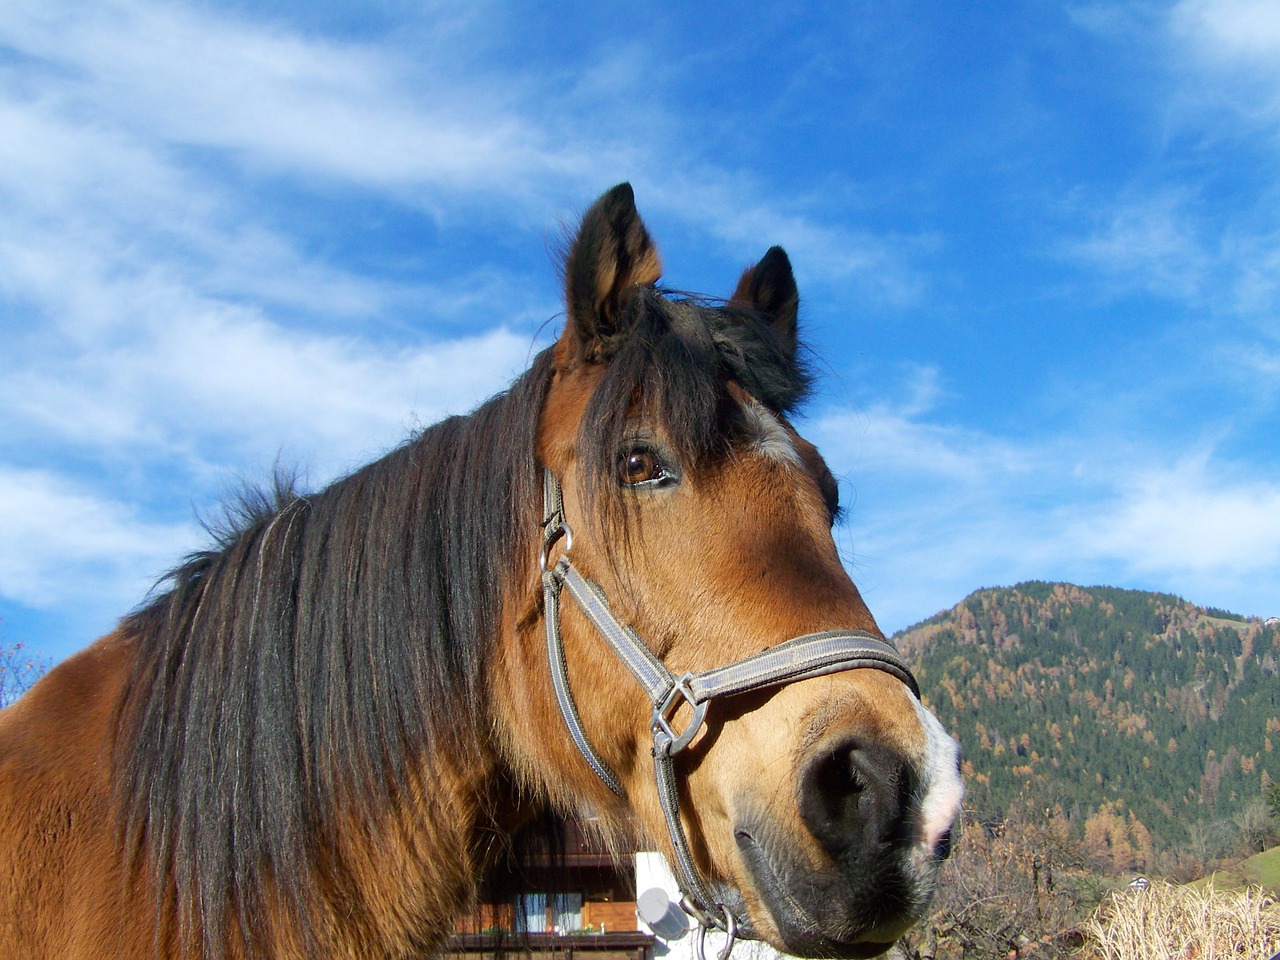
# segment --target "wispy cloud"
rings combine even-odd
[[[1015,583],[1027,579],[1060,579],[1089,583],[1126,583],[1187,593],[1190,598],[1262,615],[1249,598],[1280,594],[1280,481],[1259,479],[1210,446],[1190,452],[1156,445],[1124,446],[1106,431],[1039,434],[1032,439],[1005,437],[948,420],[944,392],[934,386],[932,371],[920,372],[917,387],[898,400],[874,402],[855,415],[832,410],[815,417],[808,429],[845,485],[851,508],[843,537],[851,568],[883,627],[894,630],[954,603],[977,586]],[[1102,422],[1124,417],[1122,398],[1114,398]]]
[[[355,338],[286,330],[251,311],[165,298],[154,292],[152,302],[131,331],[110,330],[100,339],[87,340],[74,352],[9,375],[0,388],[0,403],[13,414],[3,433],[25,444],[69,443],[86,452],[111,450],[116,457],[128,450],[153,456],[188,448],[218,447],[224,463],[269,460],[272,447],[283,444],[306,451],[324,474],[385,450],[388,437],[403,433],[413,421],[430,422],[449,412],[463,412],[508,382],[530,354],[530,338],[499,327],[486,333],[407,348],[387,347]]]
[[[238,152],[245,163],[288,175],[316,175],[368,186],[435,184],[488,191],[515,174],[535,177],[555,172],[580,175],[603,158],[578,154],[548,140],[543,129],[521,119],[495,88],[456,74],[432,73],[430,51],[418,51],[422,64],[388,53],[387,47],[304,36],[224,11],[216,13],[185,5],[118,0],[82,9],[55,3],[12,7],[2,23],[10,43],[49,64],[49,79],[66,107],[91,108],[139,136],[155,137],[162,142]],[[440,89],[448,76],[448,94]]]
[[[1280,11],[1272,4],[1250,0],[1185,0],[1169,8],[1094,6],[1076,11],[1077,21],[1142,53],[1152,66],[1141,75],[1150,134],[1137,140],[1143,152],[1119,179],[1077,184],[1061,207],[1066,222],[1055,252],[1079,271],[1076,290],[1101,301],[1149,299],[1156,304],[1130,320],[1155,343],[1164,342],[1161,366],[1144,362],[1156,352],[1138,348],[1127,361],[1148,380],[1124,388],[1143,391],[1169,406],[1187,409],[1187,433],[1243,432],[1246,426],[1275,418],[1280,392],[1274,386],[1273,368],[1280,334],[1280,191],[1275,175],[1280,166]],[[1169,437],[1175,460],[1188,458],[1187,437]]]
[[[765,199],[767,191],[752,179],[736,172],[701,167],[694,170],[661,170],[659,176],[642,177],[644,202],[711,234],[728,248],[760,256],[769,245],[785,246],[805,282],[848,291],[851,280],[864,298],[899,308],[918,303],[924,295],[928,280],[918,261],[936,252],[938,239],[929,235],[888,236],[832,222],[830,211],[810,210],[801,198],[791,198],[790,207]]]
[[[13,227],[0,238],[0,285],[12,319],[2,336],[11,365],[0,385],[0,400],[7,412],[0,436],[46,451],[51,441],[92,448],[180,447],[238,436],[251,445],[278,444],[311,422],[310,446],[328,449],[337,463],[368,448],[351,449],[415,417],[425,421],[469,405],[503,384],[528,355],[530,336],[510,328],[516,312],[502,305],[508,287],[500,277],[472,283],[470,290],[430,296],[428,282],[399,290],[302,253],[294,239],[253,221],[244,198],[229,199],[216,181],[167,160],[155,144],[132,143],[126,136],[42,114],[37,107],[10,101],[0,107],[20,137],[4,139],[12,163],[0,163],[0,196]],[[356,321],[404,306],[399,301],[464,304],[487,321],[488,331],[453,339],[425,333],[413,347],[355,339]],[[349,332],[337,333],[325,318],[342,318]],[[292,322],[300,313],[311,325]]]
[[[1115,559],[1145,577],[1165,578],[1173,583],[1208,574],[1224,582],[1255,576],[1280,566],[1280,482],[1234,477],[1229,465],[1218,462],[1205,451],[1198,456],[1148,470],[1138,470],[1113,479],[1114,492],[1093,517],[1079,518],[1067,533],[1081,554]]]
[[[1144,65],[1131,98],[1145,105],[1146,152],[1108,192],[1095,185],[1075,191],[1070,206],[1089,227],[1069,247],[1072,254],[1105,270],[1112,280],[1126,279],[1132,286],[1173,297],[1196,298],[1245,310],[1274,303],[1274,286],[1267,281],[1280,249],[1280,227],[1274,171],[1280,146],[1280,8],[1266,0],[1182,0],[1168,8],[1110,4],[1078,7],[1072,14],[1077,23],[1117,43]]]
[[[1031,469],[1027,453],[1016,445],[965,426],[941,421],[937,414],[945,393],[937,368],[910,365],[903,370],[901,395],[895,398],[883,397],[871,401],[865,409],[830,408],[814,418],[811,430],[828,456],[845,465],[841,472],[852,477],[870,472],[910,483],[946,483],[978,488],[1002,477],[1015,478]]]
[[[1063,254],[1102,273],[1120,292],[1137,289],[1164,299],[1191,300],[1198,296],[1215,264],[1215,254],[1206,248],[1199,223],[1188,208],[1192,204],[1184,187],[1176,187],[1143,193],[1134,188],[1135,196],[1120,196],[1099,202],[1099,198],[1074,197],[1070,204],[1088,227],[1086,235],[1063,243]]]
[[[90,608],[98,615],[125,612],[120,605],[121,596],[140,600],[153,581],[197,542],[198,530],[194,523],[158,523],[147,519],[138,509],[107,499],[51,471],[19,470],[0,464],[0,540],[7,548],[0,551],[0,595],[32,607],[43,608],[71,605]]]
[[[1280,86],[1280,9],[1266,0],[1183,0],[1172,9],[1170,20],[1173,32],[1191,45],[1205,60],[1234,71],[1247,70]],[[1280,101],[1270,105],[1280,107]]]

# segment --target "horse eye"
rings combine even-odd
[[[625,485],[634,486],[662,479],[665,475],[662,465],[652,450],[644,447],[638,447],[628,450],[619,460],[619,481]]]

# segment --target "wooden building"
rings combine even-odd
[[[585,953],[593,960],[650,960],[655,937],[639,924],[636,911],[636,883],[634,857],[628,853],[617,863],[589,826],[570,820],[549,824],[521,848],[484,883],[483,901],[471,914],[459,920],[441,955],[448,960],[500,953],[537,960],[564,960]]]

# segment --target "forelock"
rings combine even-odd
[[[589,495],[604,491],[601,482],[612,475],[613,461],[637,415],[653,423],[684,464],[697,465],[726,451],[731,423],[740,419],[739,404],[729,394],[729,383],[736,383],[759,404],[759,412],[748,414],[756,436],[773,456],[790,460],[797,455],[779,418],[798,405],[807,394],[811,377],[774,332],[767,319],[739,306],[639,287],[625,300],[623,320],[630,332],[616,344],[585,413],[579,432],[579,446],[586,470]]]

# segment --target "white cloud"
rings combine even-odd
[[[1206,55],[1237,66],[1244,60],[1252,66],[1280,78],[1280,9],[1270,0],[1184,0],[1174,7],[1171,18],[1174,29],[1198,46]]]
[[[1280,223],[1278,229],[1256,237],[1244,237],[1233,240],[1231,252],[1232,259],[1239,264],[1239,274],[1232,305],[1242,315],[1247,317],[1266,318],[1275,338],[1280,339],[1280,325],[1274,322],[1280,311]]]
[[[1201,296],[1207,283],[1212,280],[1222,258],[1201,235],[1207,226],[1193,209],[1195,203],[1183,186],[1145,191],[1136,187],[1115,198],[1075,197],[1070,204],[1079,214],[1087,232],[1084,236],[1062,243],[1062,255],[1099,271],[1109,284],[1126,291],[1136,289],[1163,298],[1190,301]]]
[[[0,463],[0,544],[0,596],[32,607],[45,608],[67,604],[125,612],[120,599],[127,605],[140,600],[156,578],[202,539],[196,525],[148,522],[135,507],[108,499],[48,471],[19,469]]]
[[[859,281],[854,287],[862,295],[898,307],[919,302],[926,288],[925,275],[913,264],[920,254],[933,252],[938,240],[926,235],[895,237],[879,235],[837,222],[829,207],[811,215],[802,201],[793,200],[789,208],[767,199],[761,185],[735,172],[702,168],[690,170],[664,169],[639,181],[642,208],[654,207],[716,237],[728,249],[743,252],[742,268],[747,266],[774,244],[785,247],[806,290],[808,280],[834,284],[847,293],[850,279]],[[729,290],[708,292],[728,294]]]
[[[1033,468],[1026,451],[978,430],[939,422],[938,409],[947,398],[936,368],[915,366],[906,368],[900,380],[905,396],[895,399],[879,399],[862,410],[830,409],[814,417],[808,430],[829,458],[843,463],[851,474],[873,473],[926,483],[938,481],[978,487],[1000,477],[1020,477]]]
[[[1224,123],[1224,119],[1233,125],[1242,122],[1274,139],[1280,134],[1280,8],[1268,0],[1183,0],[1172,9],[1168,22],[1180,85],[1175,102],[1179,111],[1188,113],[1218,137],[1234,138],[1240,132]]]
[[[0,404],[11,416],[2,432],[17,441],[68,443],[86,452],[131,450],[151,457],[190,447],[208,457],[216,447],[225,466],[245,457],[260,462],[280,445],[307,453],[307,460],[325,475],[381,452],[405,432],[412,419],[428,423],[449,412],[463,412],[502,387],[523,367],[532,347],[529,337],[501,327],[472,336],[405,347],[388,347],[369,341],[281,327],[251,309],[191,300],[182,290],[149,291],[149,301],[130,329],[106,328],[98,338],[84,334],[74,350],[10,374],[0,385]]]
[[[1274,170],[1280,141],[1280,7],[1269,0],[1183,0],[1165,9],[1141,5],[1091,5],[1071,11],[1074,21],[1116,42],[1115,53],[1143,64],[1125,99],[1143,111],[1131,143],[1122,147],[1133,159],[1118,171],[1126,178],[1114,193],[1085,183],[1074,192],[1065,208],[1082,226],[1079,236],[1060,247],[1067,257],[1101,272],[1111,288],[1179,300],[1213,316],[1232,311],[1254,323],[1272,324],[1277,301],[1276,265],[1280,258],[1280,226]]]
[[[9,227],[0,238],[0,292],[39,311],[45,318],[66,328],[72,322],[128,323],[138,301],[127,277],[140,285],[155,285],[149,278],[156,277],[236,299],[252,299],[326,315],[352,316],[383,308],[390,296],[384,286],[302,255],[293,240],[253,222],[252,213],[213,180],[172,162],[157,144],[136,140],[119,130],[60,116],[46,105],[0,94],[0,125],[12,135],[0,139],[0,205]]]
[[[1224,579],[1250,576],[1280,567],[1280,483],[1255,479],[1236,480],[1204,454],[1160,469],[1134,472],[1131,477],[1117,478],[1114,496],[1092,516],[1080,518],[1067,533],[1083,553],[1114,558],[1136,573],[1182,581],[1207,574]]]
[[[824,438],[823,449],[837,451],[842,457],[851,457],[854,472],[870,471],[911,478],[914,483],[940,481],[972,485],[985,482],[993,476],[1016,476],[1028,470],[1026,454],[1010,444],[966,427],[927,422],[886,404],[878,404],[863,413],[843,412],[826,414],[815,422],[813,433]]]
[[[136,135],[156,136],[163,141],[241,152],[250,162],[293,174],[319,174],[354,183],[385,186],[429,182],[479,189],[518,173],[540,177],[600,162],[593,154],[577,155],[547,138],[545,131],[525,121],[494,91],[456,74],[431,74],[380,47],[302,36],[223,12],[214,14],[189,6],[116,0],[86,8],[55,3],[10,7],[0,26],[11,44],[56,66],[63,96],[93,108]]]
[[[905,398],[878,401],[859,411],[828,410],[813,418],[807,431],[841,481],[848,522],[835,533],[852,574],[883,628],[895,631],[956,602],[978,586],[1048,576],[1054,561],[1049,510],[1057,454],[1034,445],[1021,444],[948,421],[941,408],[945,397],[934,371],[920,368],[909,380]]]
[[[856,581],[883,626],[894,631],[953,604],[978,587],[1044,579],[1163,589],[1249,614],[1265,613],[1280,593],[1280,482],[1245,474],[1210,448],[1194,452],[1152,445],[1140,448],[1117,445],[1113,436],[1085,431],[1018,441],[948,422],[943,392],[926,369],[901,401],[881,401],[856,414],[831,409],[813,418],[807,431],[845,483],[849,510],[847,526],[836,532]],[[1115,407],[1101,421],[1124,416]]]

